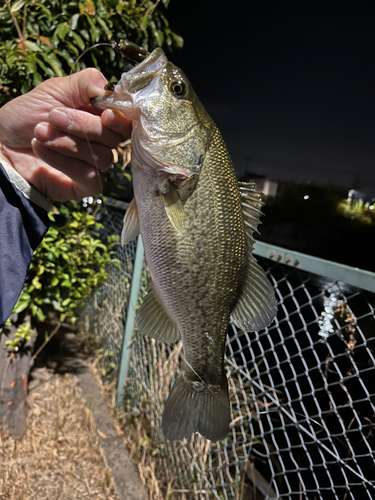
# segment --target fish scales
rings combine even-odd
[[[276,314],[276,303],[273,290],[264,273],[252,256],[253,234],[259,223],[261,197],[252,184],[238,184],[232,164],[221,134],[201,104],[182,71],[169,62],[160,48],[149,54],[139,55],[139,64],[123,75],[113,92],[92,102],[100,109],[112,108],[133,119],[132,145],[132,174],[135,197],[124,218],[123,244],[141,233],[152,284],[136,317],[136,324],[141,333],[149,335],[160,341],[174,342],[182,338],[184,367],[169,395],[163,415],[162,429],[168,440],[182,439],[197,431],[210,440],[224,439],[228,432],[231,418],[227,379],[224,370],[224,350],[229,317],[240,328],[250,331],[268,326]]]
[[[195,191],[185,203],[185,224],[183,236],[176,232],[169,222],[162,203],[154,194],[158,187],[158,180],[150,175],[147,181],[141,171],[133,169],[133,181],[146,257],[156,291],[171,318],[176,324],[183,340],[184,357],[189,365],[208,383],[218,384],[222,377],[223,343],[225,339],[230,312],[239,292],[239,285],[246,265],[243,218],[236,176],[219,131],[215,129],[212,141],[207,153]],[[195,373],[188,373],[194,380],[198,379]],[[222,311],[221,318],[217,317],[217,310]],[[159,240],[161,233],[164,237]],[[212,343],[206,341],[211,338]]]

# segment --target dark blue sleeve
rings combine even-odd
[[[25,197],[23,193],[11,182],[7,173],[0,162],[0,327],[5,323],[18,299],[29,268],[33,252],[41,242],[49,226],[48,214],[45,210]]]

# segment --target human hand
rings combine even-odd
[[[105,174],[112,161],[112,149],[125,137],[130,137],[131,122],[109,110],[104,111],[101,115],[90,103],[91,98],[105,93],[104,87],[107,81],[99,71],[93,68],[89,68],[69,76],[50,79],[40,84],[30,92],[11,101],[0,109],[0,161],[2,156],[10,163],[20,175],[46,197],[55,201],[79,200],[86,196],[101,193]]]

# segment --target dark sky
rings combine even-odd
[[[317,6],[310,10],[291,15],[286,11],[257,13],[251,13],[252,2],[225,2],[224,7],[220,1],[172,0],[167,15],[172,29],[185,38],[184,48],[171,54],[170,59],[184,70],[201,100],[219,127],[226,141],[236,169],[240,175],[245,170],[268,176],[272,179],[286,179],[301,182],[329,183],[349,188],[356,187],[375,196],[375,33],[373,15],[356,15],[351,9],[329,13],[324,10],[324,4],[305,2],[301,6]]]

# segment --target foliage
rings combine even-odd
[[[115,355],[113,351],[108,349],[104,350],[103,348],[99,348],[97,352],[98,359],[102,366],[101,373],[102,377],[107,380],[113,380],[117,373],[118,363]]]
[[[66,2],[59,0],[6,0],[0,6],[0,83],[0,106],[12,98],[28,91],[45,79],[56,76],[62,76],[92,65],[99,69],[109,78],[113,75],[116,64],[116,54],[112,48],[100,46],[75,63],[77,59],[86,49],[99,42],[111,42],[126,38],[144,47],[149,50],[164,44],[168,47],[182,46],[184,40],[171,30],[164,14],[170,0],[82,0],[73,0]]]
[[[82,305],[91,294],[95,287],[107,277],[106,268],[109,264],[120,264],[112,258],[112,249],[118,240],[117,236],[108,237],[107,246],[97,238],[97,232],[102,226],[95,221],[95,216],[77,210],[78,204],[71,202],[61,206],[57,215],[50,214],[50,218],[53,224],[43,241],[34,254],[27,279],[18,302],[12,312],[19,313],[27,309],[32,316],[43,321],[50,310],[58,311],[61,319],[68,319],[74,323],[77,319],[76,308]]]
[[[18,351],[26,342],[30,340],[32,333],[33,335],[33,330],[30,326],[30,322],[26,322],[19,327],[12,340],[7,340],[5,343],[6,348],[13,353]]]
[[[346,217],[351,219],[355,219],[364,224],[375,225],[375,210],[374,206],[369,203],[365,203],[361,200],[356,200],[348,198],[339,202],[337,207],[340,214]]]

